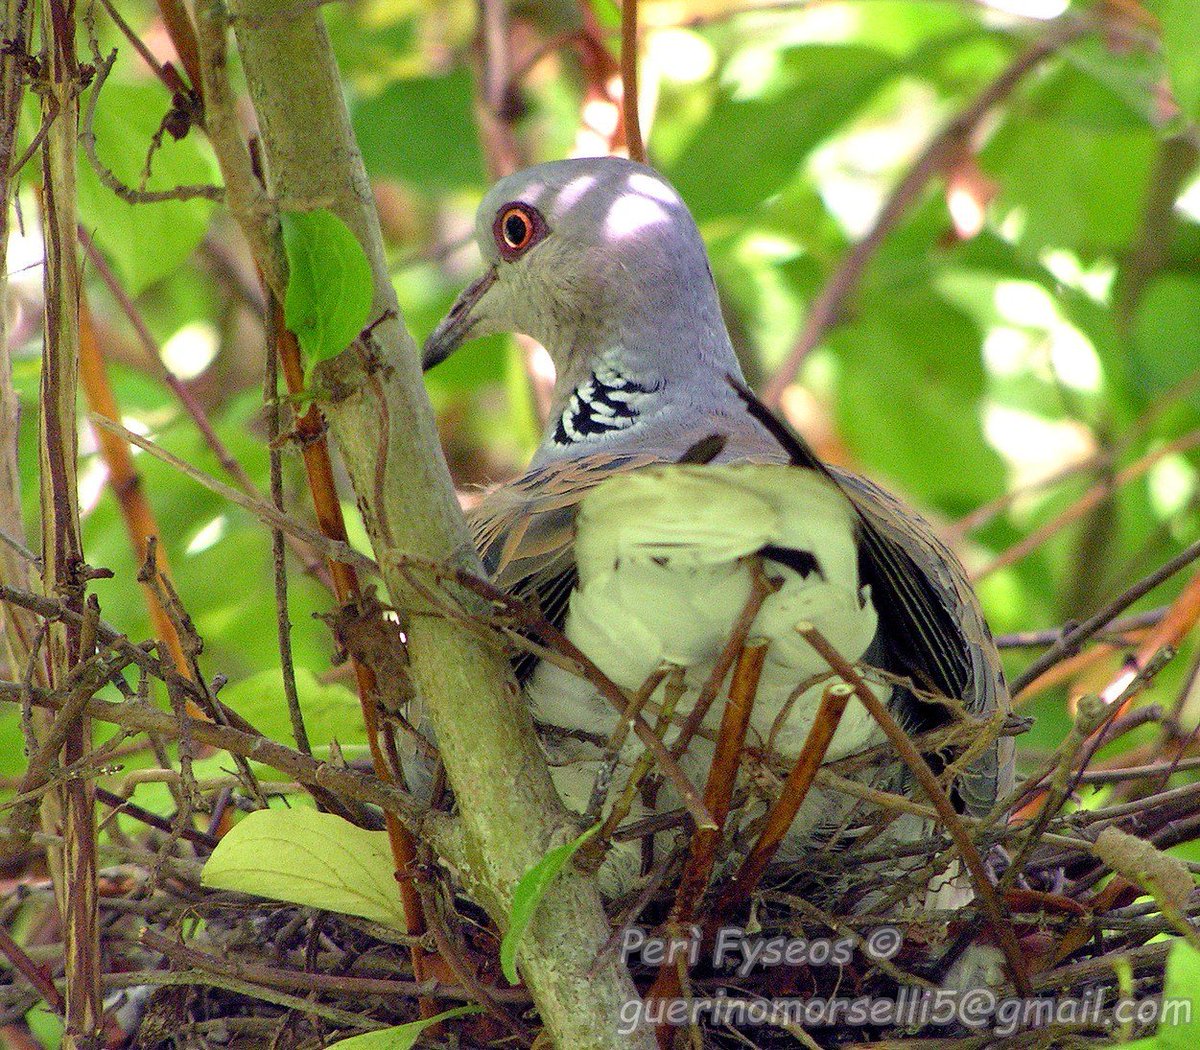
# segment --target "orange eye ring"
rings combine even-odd
[[[519,251],[526,247],[532,238],[534,229],[532,220],[522,208],[514,207],[508,209],[501,218],[501,231],[506,246],[513,251]]]
[[[493,226],[494,239],[501,256],[508,261],[514,260],[545,234],[546,228],[544,220],[535,207],[519,202],[514,202],[505,205],[498,209]]]

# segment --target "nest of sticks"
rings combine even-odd
[[[854,793],[874,823],[806,858],[801,868],[771,862],[772,806],[746,842],[691,831],[686,809],[603,830],[580,856],[585,866],[608,836],[651,839],[663,829],[680,828],[677,850],[654,859],[636,891],[610,904],[613,933],[602,954],[623,952],[652,1023],[654,1003],[681,1002],[692,1008],[676,1029],[677,1046],[869,1045],[951,1047],[1097,1044],[1154,1031],[1157,1013],[1119,1014],[1118,1003],[1161,997],[1167,956],[1180,938],[1197,942],[1194,866],[1163,851],[1200,838],[1200,785],[1189,772],[1200,764],[1174,714],[1182,706],[1154,696],[1154,678],[1174,653],[1157,630],[1172,610],[1123,617],[1127,607],[1187,560],[1177,560],[1081,625],[1000,642],[1042,649],[1014,692],[1099,640],[1128,652],[1127,669],[1110,693],[1079,702],[1073,730],[1053,754],[1024,761],[1018,788],[985,819],[948,818],[927,791],[900,796],[850,778],[859,756],[824,765],[810,753],[804,775],[762,767],[746,778],[745,755],[723,719],[705,803],[745,804],[748,781],[775,803],[813,784]],[[60,1011],[63,929],[41,853],[54,838],[38,826],[37,804],[48,788],[69,778],[91,779],[98,813],[103,987],[108,998],[106,1040],[111,1047],[312,1047],[472,1002],[483,1008],[423,1036],[433,1045],[533,1046],[540,1028],[526,989],[509,986],[498,971],[498,931],[425,850],[415,877],[430,931],[412,938],[368,921],[204,888],[199,873],[234,811],[258,809],[275,793],[309,790],[323,807],[378,829],[380,793],[369,764],[329,780],[328,764],[263,737],[218,699],[219,684],[179,674],[152,643],[134,643],[104,622],[91,604],[81,625],[95,648],[57,690],[39,690],[26,678],[0,683],[0,700],[58,720],[82,714],[111,728],[104,742],[74,765],[60,766],[46,743],[35,753],[2,826],[8,889],[0,911],[0,1031],[36,1008]],[[486,599],[492,613],[471,623],[573,667],[621,706],[637,701],[613,687],[553,626],[486,583],[424,565],[410,575],[447,615],[468,619],[455,593]],[[981,1023],[946,1005],[945,983],[970,951],[997,960],[991,1014]],[[940,830],[900,850],[904,875],[863,894],[846,874],[900,855],[879,833],[903,813],[927,816]],[[151,748],[175,801],[171,812],[151,812],[119,775],[123,753]],[[1012,714],[983,724],[959,716],[930,739],[908,740],[912,755],[946,751],[990,733],[1019,737],[1028,721]],[[932,876],[955,870],[976,887],[970,904],[947,911],[907,905]],[[78,615],[54,599],[0,585],[0,600],[45,624]],[[374,603],[336,625],[350,650],[367,648],[381,609]],[[729,639],[733,687],[753,694],[752,648],[743,636]],[[219,784],[196,782],[190,760],[207,749],[229,755],[229,775]],[[856,670],[841,668],[813,735],[855,691]],[[381,732],[394,756],[412,730],[402,711],[380,709]],[[1105,746],[1146,726],[1158,726],[1157,741],[1104,759]],[[202,645],[174,593],[164,595],[193,662]],[[249,758],[281,769],[294,783],[259,782]],[[148,700],[156,682],[173,701],[169,712]],[[413,969],[414,948],[434,961],[418,981]],[[454,804],[435,776],[434,807]],[[667,778],[671,771],[651,762],[646,777]]]

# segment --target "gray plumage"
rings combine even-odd
[[[947,708],[924,697],[927,692],[951,697],[976,719],[1009,709],[1009,699],[995,646],[962,567],[924,520],[868,480],[821,465],[802,441],[769,415],[744,388],[699,232],[677,193],[650,168],[612,157],[546,163],[498,182],[482,202],[476,231],[486,270],[427,341],[426,364],[436,364],[467,338],[499,331],[522,332],[542,342],[555,362],[557,377],[549,421],[527,474],[491,493],[471,515],[484,564],[503,588],[538,601],[548,616],[582,639],[593,639],[578,612],[591,598],[576,593],[576,528],[581,502],[608,477],[676,461],[697,442],[716,434],[725,442],[716,462],[780,464],[763,484],[782,486],[777,503],[798,514],[787,487],[819,474],[824,485],[809,489],[859,551],[844,585],[872,605],[879,625],[861,661],[887,673],[874,679],[899,720],[914,732],[948,722]],[[553,762],[565,767],[578,759],[590,771],[596,755],[583,759],[561,749],[563,738],[607,737],[616,719],[578,687],[526,657],[518,665]],[[671,558],[690,573],[707,536],[671,516],[670,501],[642,501],[651,533],[673,525],[688,536],[666,550],[654,547],[650,571],[619,581],[629,608],[640,608]],[[980,749],[958,774],[952,788],[965,813],[982,816],[1012,781],[1011,742],[1003,737]],[[767,566],[798,593],[830,582],[804,570],[821,544],[803,538],[802,522],[781,520],[778,537],[763,548],[787,548]],[[848,817],[825,792],[806,801],[787,854],[802,867],[807,843]],[[586,802],[588,777],[557,777],[566,804],[579,811]],[[908,790],[903,770],[885,762],[864,778],[895,790]],[[617,614],[609,644],[619,649],[636,638]],[[701,754],[687,771],[702,786],[706,761]],[[812,698],[806,692],[794,717],[811,717]],[[629,527],[618,515],[601,521],[597,528]],[[718,501],[731,491],[723,479],[709,490]],[[625,557],[640,550],[635,521]],[[727,567],[734,581],[741,554],[731,555]],[[621,666],[603,652],[593,655],[602,666]],[[776,756],[785,765],[795,758],[795,745]],[[679,484],[682,475],[667,470],[663,484]],[[903,838],[924,834],[909,821]],[[659,623],[660,634],[689,626]],[[860,747],[871,746],[871,735],[864,726]],[[627,884],[626,873],[613,876],[619,889]],[[720,717],[717,703],[706,726]]]

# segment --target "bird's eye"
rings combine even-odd
[[[507,205],[499,209],[493,227],[495,241],[502,257],[510,261],[516,258],[541,237],[545,230],[545,224],[539,212],[529,205],[516,203]]]

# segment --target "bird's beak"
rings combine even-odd
[[[423,350],[423,367],[426,371],[442,362],[468,338],[479,319],[479,304],[496,280],[497,268],[493,265],[486,270],[484,274],[461,293],[450,310],[427,340]]]

